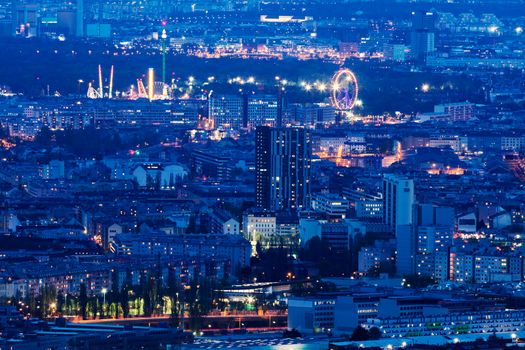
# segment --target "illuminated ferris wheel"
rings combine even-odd
[[[358,100],[358,95],[359,89],[357,79],[355,75],[350,69],[342,68],[334,74],[331,83],[331,101],[333,106],[338,110],[344,112],[349,112],[354,108]]]

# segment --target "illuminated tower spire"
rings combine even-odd
[[[161,36],[162,42],[162,83],[166,85],[166,45],[167,33],[165,28],[163,28]],[[165,21],[166,20],[162,21],[162,26],[166,28],[167,22]]]

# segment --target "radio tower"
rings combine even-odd
[[[163,19],[162,24],[163,28],[161,36],[162,42],[162,84],[166,84],[166,51],[167,46],[166,45],[167,33],[165,28],[167,24],[168,23],[164,20]]]

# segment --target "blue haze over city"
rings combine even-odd
[[[0,0],[0,350],[181,350],[313,350],[402,349],[425,350],[519,349],[525,344],[525,0]]]

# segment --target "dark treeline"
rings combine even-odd
[[[469,12],[477,15],[485,13],[493,13],[499,16],[513,16],[519,13],[523,13],[524,2],[521,0],[503,0],[499,1],[495,0],[478,1],[474,7],[471,1],[467,0],[434,2],[430,5],[427,1],[415,2],[397,2],[390,0],[360,1],[350,1],[346,2],[318,0],[299,4],[292,2],[288,4],[281,2],[265,2],[262,7],[262,11],[269,14],[276,15],[284,13],[299,16],[313,16],[316,18],[336,18],[349,19],[354,17],[358,14],[376,18],[406,19],[410,17],[412,11],[427,11],[431,9],[442,12],[460,13]]]
[[[130,132],[125,135],[117,130],[113,129],[98,129],[93,127],[89,127],[82,129],[70,129],[53,131],[45,126],[37,135],[35,139],[35,143],[42,148],[49,148],[59,147],[70,153],[83,158],[89,157],[100,158],[106,155],[114,154],[119,151],[137,147],[137,145],[145,145],[158,144],[160,141],[160,136],[155,130],[151,130],[147,128],[139,129]]]

